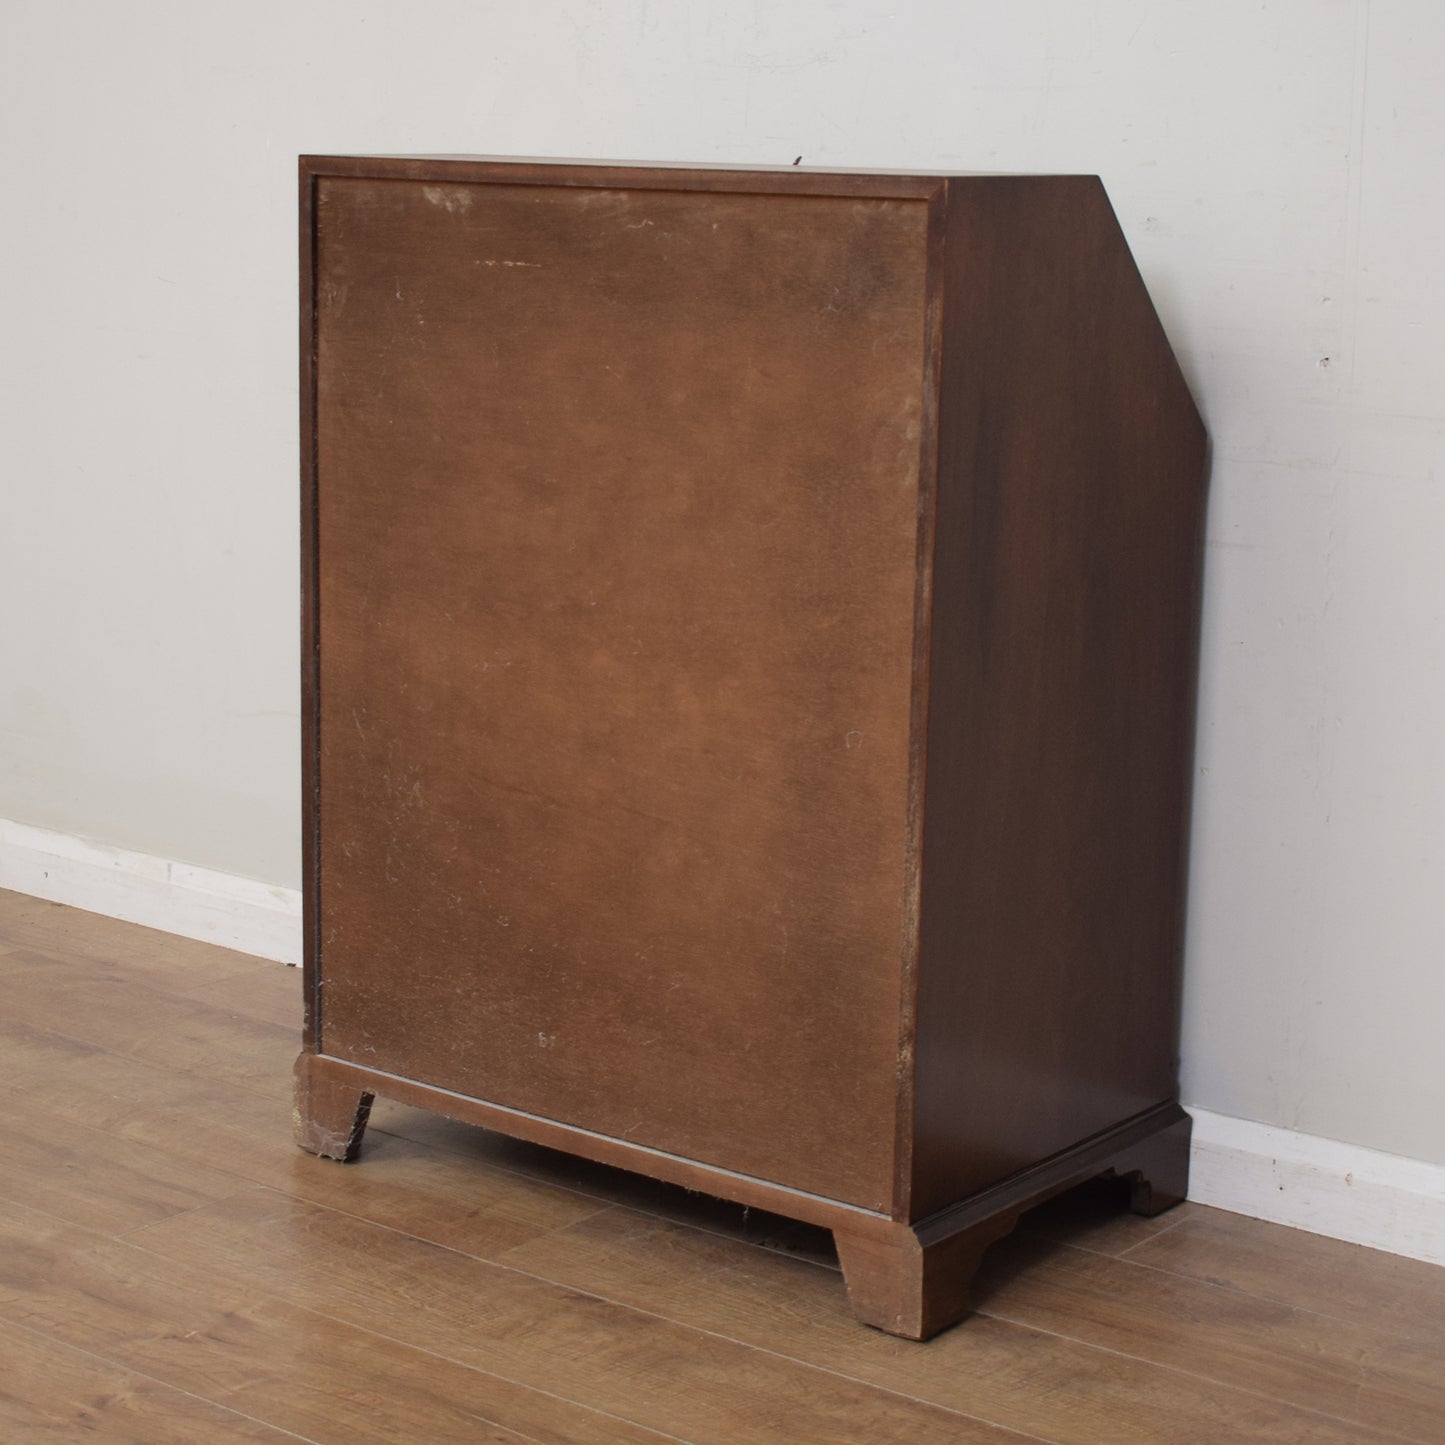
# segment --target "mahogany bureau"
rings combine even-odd
[[[1184,1196],[1190,1122],[1178,1106],[1176,1057],[1206,449],[1201,423],[1098,179],[652,167],[458,159],[302,159],[306,1020],[297,1091],[298,1141],[319,1155],[353,1158],[375,1094],[831,1228],[859,1319],[922,1339],[961,1316],[978,1257],[1028,1206],[1099,1173],[1129,1177],[1134,1208],[1153,1213]]]

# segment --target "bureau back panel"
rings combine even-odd
[[[542,185],[444,184],[345,177],[318,179],[315,210],[315,522],[318,1036],[323,1053],[870,1208],[888,1208],[892,1186],[908,831],[910,718],[925,340],[926,209],[923,202]]]

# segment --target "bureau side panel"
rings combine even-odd
[[[891,1204],[907,818],[909,719],[925,331],[926,206],[922,201],[343,178],[318,180],[319,969],[323,1052],[442,1088],[875,1210]]]
[[[924,832],[912,1218],[922,1217],[1174,1096],[1204,487],[1205,434],[1098,180],[1082,177],[951,180]]]

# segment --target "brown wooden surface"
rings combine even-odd
[[[911,1195],[906,1217],[918,1219],[1174,1095],[1204,486],[1205,434],[1097,179],[1004,177],[951,182],[932,618]]]
[[[907,1339],[926,1340],[969,1315],[976,1276],[990,1248],[1016,1228],[1021,1217],[1063,1192],[1086,1182],[1117,1179],[1127,1187],[1129,1207],[1137,1214],[1153,1217],[1183,1202],[1188,1173],[1192,1121],[1176,1103],[1156,1108],[1001,1181],[916,1223],[864,1221],[866,1228],[851,1227],[849,1220],[822,1220],[831,1226],[854,1312],[861,1321]],[[782,1203],[779,1208],[798,1217],[808,1217]]]
[[[1441,1370],[1445,1270],[1188,1204],[1154,1220],[1120,1213],[1122,1183],[1093,1185],[1037,1210],[989,1254],[972,1320],[922,1347],[857,1327],[824,1234],[387,1103],[376,1105],[362,1166],[332,1165],[296,1150],[288,1140],[291,1063],[299,972],[12,894],[0,894],[0,1087],[10,1104],[0,1140],[0,1433],[8,1440],[86,1438],[149,1443],[290,1438],[347,1445],[403,1439],[456,1440],[779,1442],[831,1439],[1092,1443],[1445,1441]],[[210,1053],[154,1045],[199,1027]]]
[[[320,1048],[335,1057],[876,1210],[891,1207],[907,838],[920,449],[924,414],[927,205],[911,200],[411,181],[321,177],[316,194],[317,556]]]
[[[950,173],[930,170],[888,171],[817,167],[766,166],[741,169],[726,164],[461,155],[405,156],[311,156],[300,157],[302,175],[473,183],[482,182],[594,188],[605,170],[608,184],[632,190],[683,190],[763,196],[775,194],[896,200],[930,200],[941,194]]]
[[[323,1157],[349,1162],[358,1157],[375,1095],[451,1119],[504,1133],[518,1140],[566,1151],[593,1162],[648,1174],[656,1179],[725,1197],[741,1205],[776,1211],[793,1219],[873,1238],[887,1235],[892,1227],[886,1215],[709,1165],[684,1156],[648,1149],[637,1143],[579,1129],[533,1113],[517,1111],[326,1056],[302,1052],[296,1063],[296,1099],[294,1135],[299,1146]]]
[[[0,1437],[12,1442],[90,1438],[141,1445],[195,1445],[199,1441],[252,1441],[283,1445],[295,1436],[222,1407],[19,1326],[0,1322]]]
[[[1174,1099],[1205,455],[1204,432],[1100,185],[1093,177],[922,177],[312,157],[302,165],[306,605],[308,1051],[299,1064],[298,1130],[320,1153],[354,1154],[371,1091],[725,1193],[818,1222],[850,1206],[919,1227],[1046,1163],[1071,1180],[1073,1151]],[[938,1322],[955,1314],[967,1280],[870,1265],[866,1276],[935,1279],[920,1298],[864,1314]],[[1159,1208],[1183,1194],[1186,1149],[1150,1146],[1135,1206]],[[934,1230],[920,1259],[979,1256]],[[847,1252],[875,1264],[888,1232],[869,1227]]]

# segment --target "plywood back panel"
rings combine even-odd
[[[888,1208],[894,1167],[900,967],[907,941],[909,747],[925,366],[926,203],[918,200],[335,177],[315,181],[315,496],[317,948],[324,1053],[871,1208]]]

